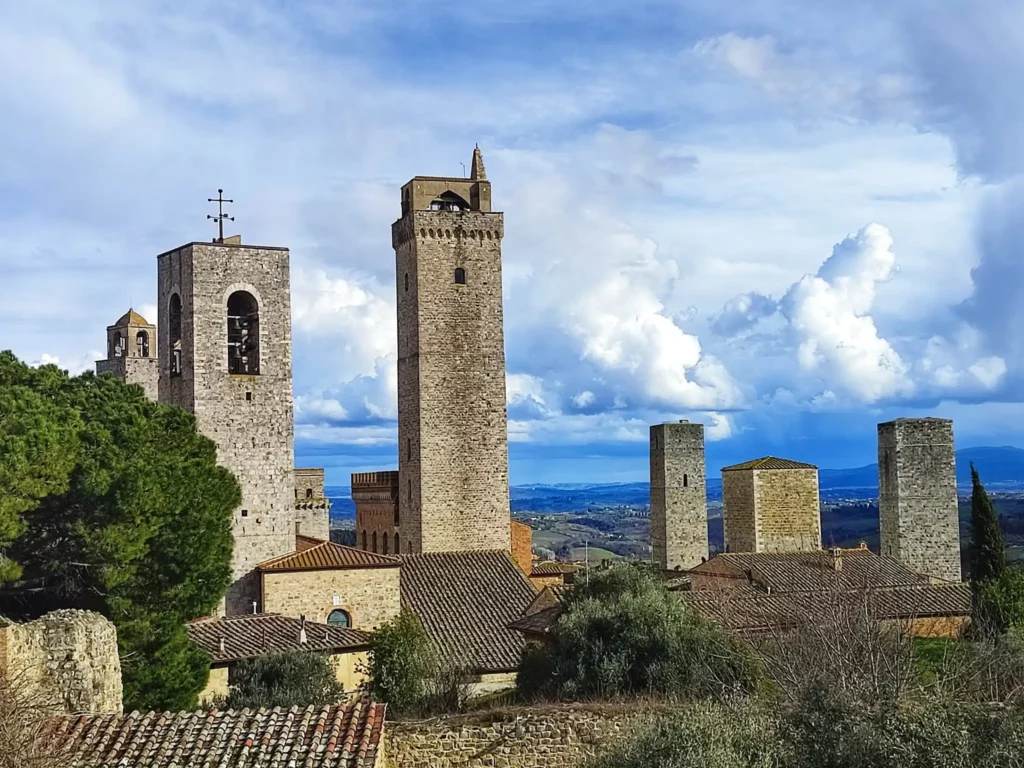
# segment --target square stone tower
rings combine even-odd
[[[356,508],[356,534],[357,548],[383,554],[401,553],[401,535],[399,531],[399,472],[391,471],[351,473],[351,496]]]
[[[505,369],[503,334],[501,256],[503,214],[491,211],[491,189],[485,173],[480,149],[474,151],[470,178],[415,177],[401,189],[402,217],[391,226],[396,262],[398,329],[399,482],[403,554],[510,548]]]
[[[772,553],[816,550],[821,548],[820,498],[817,466],[809,464],[770,456],[722,468],[724,535],[726,552],[765,552]]]
[[[325,540],[330,540],[330,516],[331,502],[325,495],[325,473],[323,468],[296,468],[293,472],[295,495],[295,534]]]
[[[199,430],[216,444],[219,462],[233,472],[241,485],[242,501],[233,518],[234,547],[232,563],[233,580],[223,609],[228,613],[250,613],[260,594],[256,564],[294,550],[295,520],[289,252],[285,247],[243,246],[237,236],[220,242],[187,244],[158,256],[158,298],[160,334],[160,401],[194,412]]]
[[[955,470],[955,456],[952,421],[938,418],[900,419],[878,424],[879,501],[881,554],[895,557],[915,571],[944,580],[961,581],[961,570],[958,509]]]
[[[158,397],[159,364],[157,357],[157,337],[156,328],[132,309],[131,309],[112,325],[107,327],[107,359],[96,361],[96,373],[110,373],[130,384],[139,384],[149,399],[156,401]]]
[[[663,570],[677,570],[695,567],[708,557],[708,534],[704,436],[703,424],[680,422],[650,426],[650,510],[651,540],[655,564]]]

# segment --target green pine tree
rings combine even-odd
[[[971,464],[972,489],[971,510],[971,535],[969,552],[971,577],[974,582],[979,583],[999,578],[1005,571],[1007,566],[1003,539],[997,514],[972,462]]]
[[[33,502],[12,510],[0,505],[0,536],[12,539],[5,556],[23,572],[6,592],[39,612],[62,607],[97,610],[117,625],[126,709],[191,709],[208,678],[208,657],[188,641],[184,623],[212,612],[230,583],[231,514],[240,503],[240,489],[232,473],[218,465],[214,443],[197,433],[194,417],[184,411],[150,402],[139,386],[128,386],[112,377],[87,374],[70,378],[50,365],[33,371],[7,353],[0,355],[0,414],[6,403],[33,402],[33,395],[55,411],[50,424],[40,417],[38,426],[14,434],[29,434],[38,457],[46,446],[62,444],[68,453],[50,449],[61,461],[46,485],[21,494]],[[0,457],[0,493],[6,492],[4,466]]]

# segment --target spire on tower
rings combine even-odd
[[[486,180],[486,174],[481,151],[478,145],[476,145],[473,154],[470,175],[470,180]]]

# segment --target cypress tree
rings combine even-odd
[[[997,514],[972,462],[971,464],[972,489],[971,512],[970,566],[972,581],[977,582],[986,582],[1001,577],[1007,567],[1003,539]]]

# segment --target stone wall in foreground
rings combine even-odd
[[[667,710],[643,707],[589,707],[578,705],[535,709],[510,710],[486,715],[468,715],[417,722],[389,722],[386,734],[386,765],[390,768],[506,768],[573,768],[603,749],[611,746]]]

